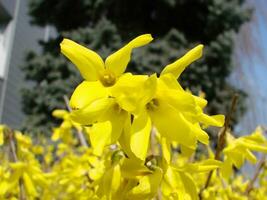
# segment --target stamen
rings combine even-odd
[[[154,100],[153,98],[150,102],[146,104],[146,108],[149,110],[155,110],[159,105],[159,100],[154,98]]]
[[[114,85],[116,81],[116,77],[114,73],[108,70],[106,70],[101,74],[100,79],[101,83],[106,87],[109,87]]]

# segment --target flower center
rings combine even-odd
[[[147,109],[152,111],[156,109],[157,107],[158,109],[159,104],[159,100],[155,98],[153,99],[149,102],[146,104],[146,107]]]
[[[120,113],[124,110],[118,105],[120,104],[115,103],[113,107],[114,111],[118,113]]]
[[[103,86],[108,87],[109,87],[114,85],[116,81],[116,77],[114,73],[108,70],[105,70],[100,76],[100,80],[103,85]]]

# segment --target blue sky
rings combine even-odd
[[[247,134],[251,131],[258,125],[265,125],[267,128],[267,21],[267,16],[264,16],[264,14],[267,10],[266,4],[261,4],[265,1],[260,0],[253,2],[259,3],[255,5],[254,15],[254,19],[248,24],[244,26],[239,34],[236,39],[237,46],[236,49],[236,53],[234,57],[234,63],[239,63],[234,65],[237,66],[230,77],[231,82],[238,87],[246,92],[249,96],[247,100],[248,109],[245,115],[237,126],[235,131],[241,134]],[[247,45],[242,45],[247,36],[249,41],[251,49],[241,49],[247,47]],[[248,30],[251,34],[246,34]],[[237,45],[241,43],[241,46]]]

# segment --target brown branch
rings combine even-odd
[[[253,177],[248,184],[247,189],[246,187],[245,194],[248,195],[249,195],[249,193],[253,190],[254,184],[256,181],[261,171],[264,167],[265,166],[265,162],[266,156],[262,156],[261,160],[258,163],[255,173]]]
[[[229,127],[231,120],[233,112],[234,113],[237,102],[238,96],[239,95],[235,94],[232,99],[232,100],[231,106],[228,112],[226,117],[224,126],[222,128],[219,132],[218,136],[216,152],[215,153],[215,158],[216,160],[220,160],[220,156],[223,149],[225,145],[226,137],[226,133]],[[204,187],[200,190],[199,195],[199,199],[201,200],[202,198],[202,194],[205,189],[208,188],[208,187],[210,183],[213,171],[214,170],[210,171],[206,180]]]
[[[18,158],[16,152],[16,148],[14,139],[14,135],[13,131],[9,130],[7,131],[8,133],[9,142],[11,155],[12,157],[12,161],[14,162],[18,162]]]
[[[18,162],[18,159],[16,151],[16,147],[15,143],[14,132],[12,130],[8,129],[6,129],[7,134],[9,139],[9,143],[12,159],[13,162]],[[25,200],[26,198],[25,191],[22,178],[20,176],[19,181],[19,199],[21,200]]]
[[[88,148],[88,145],[81,130],[77,130],[77,135],[81,145],[87,148]],[[70,113],[72,110],[70,106],[69,105],[69,100],[67,96],[65,94],[63,97],[67,108]]]

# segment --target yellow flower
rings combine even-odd
[[[236,139],[229,133],[227,133],[227,147],[223,150],[224,156],[224,163],[222,167],[222,174],[225,178],[229,178],[232,172],[232,167],[233,165],[238,168],[241,168],[245,161],[246,160],[247,160],[254,164],[258,161],[257,160],[256,156],[251,152],[253,151],[267,153],[267,141],[263,134],[262,128],[258,127],[251,135],[245,136],[240,137]]]
[[[24,148],[27,149],[32,146],[32,141],[30,137],[21,133],[20,131],[15,131],[15,136],[16,140],[18,143],[20,148]]]
[[[61,52],[67,57],[76,65],[84,79],[88,81],[95,81],[100,80],[102,84],[106,87],[111,86],[115,84],[117,78],[123,74],[126,69],[127,65],[130,60],[130,56],[133,49],[139,47],[143,46],[149,43],[153,39],[150,34],[144,34],[134,39],[122,48],[108,57],[105,61],[105,64],[99,55],[93,51],[82,46],[68,39],[64,39],[60,45],[61,47]]]
[[[127,44],[116,52],[106,58],[105,63],[98,54],[93,51],[82,46],[68,39],[64,39],[60,45],[61,47],[61,52],[73,62],[76,66],[80,72],[85,81],[78,86],[74,92],[70,101],[70,105],[74,110],[79,109],[87,105],[92,101],[100,97],[107,96],[109,95],[105,89],[115,85],[121,75],[125,72],[127,65],[130,60],[131,53],[133,49],[139,47],[143,46],[154,40],[150,34],[144,34],[134,39]]]
[[[121,88],[122,87],[128,91],[135,91],[148,76],[134,76],[129,73],[123,74],[130,59],[130,56],[133,49],[144,45],[148,43],[153,39],[150,34],[145,34],[134,39],[122,48],[108,57],[104,63],[100,57],[94,52],[65,38],[61,44],[62,53],[68,57],[77,67],[85,80],[75,90],[70,100],[70,104],[73,110],[71,116],[73,120],[83,125],[91,125],[97,122],[90,130],[90,138],[96,154],[101,154],[105,145],[113,143],[117,141],[123,129],[123,125],[128,116],[127,107],[121,97],[121,93],[117,94],[116,85]],[[116,97],[120,95],[120,99]]]
[[[71,113],[65,110],[55,109],[52,113],[53,116],[57,118],[62,119],[63,121],[59,127],[53,129],[53,133],[51,137],[52,141],[56,141],[60,139],[65,143],[71,144],[75,143],[74,139],[72,136],[72,128],[74,128],[78,131],[81,131],[82,129],[82,128],[79,124],[72,121],[70,116],[71,114]]]
[[[10,166],[12,170],[12,173],[10,179],[10,183],[13,187],[17,184],[19,184],[19,180],[21,179],[25,188],[28,197],[34,198],[33,197],[38,197],[38,192],[37,188],[40,187],[45,187],[47,186],[49,181],[45,176],[43,172],[40,168],[39,163],[37,163],[34,159],[26,163],[27,162],[22,162],[10,163]]]
[[[152,40],[151,36],[147,34],[138,37],[133,40],[124,47],[107,58],[105,64],[96,53],[68,40],[64,40],[61,44],[62,53],[69,57],[78,68],[83,76],[86,80],[77,87],[72,96],[71,101],[71,105],[74,110],[71,115],[73,120],[83,125],[92,125],[88,130],[94,151],[97,155],[101,155],[105,145],[114,143],[119,140],[122,147],[129,156],[145,160],[149,144],[150,133],[153,124],[161,135],[168,140],[177,142],[183,146],[183,148],[195,149],[198,140],[205,144],[208,144],[208,135],[201,129],[200,124],[207,125],[222,126],[224,121],[224,116],[220,115],[213,116],[209,116],[203,113],[202,109],[206,106],[207,101],[188,92],[183,90],[177,81],[177,79],[187,66],[202,56],[203,45],[199,45],[190,51],[181,58],[164,68],[159,78],[155,75],[149,76],[137,76],[129,73],[123,74],[130,59],[130,55],[133,48],[145,45]],[[130,120],[132,115],[134,116],[133,121]],[[187,133],[187,137],[183,136]]]
[[[137,111],[133,112],[135,115],[129,131],[124,133],[129,135],[124,136],[124,143],[129,143],[128,152],[131,151],[139,158],[143,160],[145,159],[149,145],[150,131],[153,124],[162,136],[171,141],[175,141],[184,146],[191,149],[195,149],[197,140],[205,144],[208,144],[209,138],[206,132],[201,129],[199,122],[205,125],[222,126],[224,122],[224,116],[222,115],[209,116],[203,113],[202,109],[204,108],[207,102],[203,99],[195,96],[188,92],[184,91],[177,81],[177,79],[187,65],[199,58],[202,54],[203,45],[199,45],[190,51],[177,61],[165,67],[158,79],[155,74],[151,76],[143,83],[143,88],[137,90],[139,95],[133,97],[129,94],[124,100],[130,108],[136,106]],[[120,86],[115,88],[119,90]],[[135,98],[135,101],[131,100]]]
[[[162,179],[162,170],[159,166],[154,166],[149,168],[143,163],[138,160],[129,159],[125,157],[121,151],[115,151],[112,156],[111,160],[106,161],[106,168],[105,172],[99,182],[99,186],[97,192],[98,196],[102,198],[105,197],[108,199],[115,199],[113,200],[122,199],[120,200],[129,199],[140,199],[149,200],[153,198],[156,194]]]
[[[3,198],[8,190],[10,186],[9,181],[8,183],[8,178],[10,174],[7,173],[6,171],[7,171],[5,167],[1,165],[0,166],[0,198]]]
[[[3,145],[4,141],[4,134],[6,126],[4,125],[0,125],[0,146]]]
[[[163,179],[161,185],[161,189],[164,199],[198,199],[197,189],[197,182],[196,177],[199,178],[201,173],[205,173],[218,168],[221,164],[221,162],[213,159],[206,159],[202,161],[193,163],[189,163],[187,159],[182,158],[181,154],[178,154],[179,157],[174,160],[174,152],[172,152],[170,143],[165,138],[161,138],[162,158],[162,167],[164,172]]]

